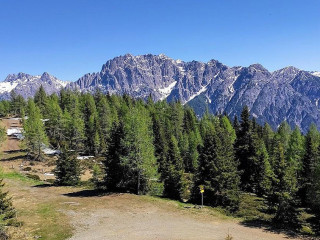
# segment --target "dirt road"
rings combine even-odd
[[[8,136],[6,142],[1,146],[1,150],[5,153],[8,151],[16,151],[20,149],[19,145],[19,141],[16,138]],[[17,128],[21,127],[20,121],[17,119],[9,119],[5,118],[1,120],[2,122],[2,124],[0,124],[6,128],[6,129],[11,128]]]

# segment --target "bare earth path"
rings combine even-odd
[[[251,228],[243,226],[234,220],[223,219],[223,217],[218,215],[215,216],[211,210],[205,209],[200,210],[179,208],[175,202],[155,199],[148,197],[142,197],[124,194],[125,195],[101,197],[98,201],[97,208],[94,207],[95,203],[87,205],[79,211],[69,212],[72,221],[76,229],[75,235],[70,239],[75,240],[102,240],[106,239],[111,240],[125,239],[138,240],[189,240],[194,239],[213,240],[215,239],[224,240],[228,232],[233,236],[235,240],[274,240],[287,239],[287,237],[281,234],[274,234],[258,228]],[[104,207],[100,208],[103,202]]]
[[[20,218],[24,223],[24,227],[29,233],[36,234],[43,221],[40,216],[32,214],[39,211],[39,206],[47,211],[54,210],[55,217],[52,222],[60,221],[60,225],[73,228],[73,235],[69,240],[119,240],[123,239],[136,240],[224,240],[228,232],[232,235],[234,240],[277,240],[288,239],[286,235],[272,233],[260,228],[252,228],[244,226],[236,220],[228,218],[211,209],[192,209],[183,208],[178,202],[146,196],[139,196],[128,194],[114,194],[103,196],[98,196],[92,191],[79,188],[64,187],[40,186],[7,178],[6,183],[16,207],[21,213]],[[1,148],[6,151],[19,150],[19,145],[17,140],[8,139]],[[45,239],[66,239],[62,237],[58,238],[55,231],[50,231]],[[3,124],[9,126],[13,123],[4,119]],[[52,217],[50,212],[50,216],[46,216],[48,220]],[[6,160],[0,163],[5,166]]]
[[[19,141],[16,139],[12,137],[8,137],[6,141],[2,146],[2,151],[16,151],[20,149],[19,145]],[[20,122],[19,120],[15,119],[2,119],[2,124],[6,129],[11,128],[16,128],[21,127]]]

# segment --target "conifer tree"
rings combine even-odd
[[[296,195],[297,191],[296,176],[291,170],[286,162],[285,157],[285,151],[282,142],[278,140],[274,145],[274,160],[275,166],[274,170],[275,176],[272,188],[272,193],[268,196],[269,203],[269,207],[275,211],[275,215],[273,221],[277,224],[281,226],[287,227],[289,226],[293,227],[297,227],[297,216],[298,214],[296,206]]]
[[[269,155],[273,154],[272,153],[273,145],[272,145],[273,143],[274,133],[269,124],[267,123],[265,123],[263,127],[262,133],[262,137],[264,141],[264,143]]]
[[[232,143],[234,143],[236,139],[236,132],[227,116],[222,116],[220,119],[220,121],[222,125],[223,129],[227,131],[228,135],[230,135],[230,140],[231,138]]]
[[[68,151],[67,149],[63,149],[57,161],[55,171],[56,179],[55,183],[58,185],[69,185],[73,186],[78,184],[80,180],[80,166],[75,153],[73,152]]]
[[[289,140],[287,154],[287,160],[288,162],[292,167],[295,171],[301,171],[302,167],[302,160],[305,153],[305,140],[298,127],[295,127],[294,131],[291,134]]]
[[[121,156],[121,164],[125,170],[124,184],[127,190],[140,194],[145,194],[150,190],[151,182],[157,180],[157,164],[154,152],[151,119],[145,108],[139,104],[133,108],[125,115],[124,128],[125,136],[123,140],[123,146],[128,149],[127,154]]]
[[[42,120],[41,121],[41,116],[40,109],[34,104],[33,100],[29,100],[28,103],[28,119],[25,121],[24,126],[24,132],[26,143],[28,147],[29,151],[31,151],[31,153],[35,154],[35,158],[39,160],[42,160],[42,153],[41,148],[43,145],[48,143],[48,139],[45,130],[44,124]]]
[[[40,110],[42,115],[45,116],[48,112],[46,108],[47,104],[47,95],[42,85],[41,85],[37,92],[35,93],[34,100],[35,104],[39,107]]]
[[[279,139],[283,145],[285,153],[287,153],[288,148],[289,146],[289,142],[291,133],[291,129],[289,125],[286,121],[285,121],[281,123],[278,129],[277,134]]]
[[[240,127],[240,125],[237,115],[235,115],[233,123],[233,127],[235,131],[236,135],[240,134],[239,133]]]
[[[253,145],[253,135],[252,124],[250,120],[249,108],[245,105],[241,114],[241,120],[240,127],[235,145],[236,157],[240,163],[239,168],[241,172],[241,185],[244,190],[253,191],[253,182],[255,177],[256,167],[255,169],[256,164],[255,160],[255,149]]]
[[[183,131],[187,133],[193,132],[197,130],[197,120],[193,110],[189,107],[188,107],[184,110],[183,119]]]
[[[165,169],[166,157],[168,150],[166,135],[164,128],[159,115],[157,112],[153,112],[152,115],[152,126],[154,138],[155,156],[157,159],[158,164],[159,168],[159,172],[161,172]]]
[[[16,211],[12,204],[12,199],[8,196],[8,192],[5,192],[3,189],[5,184],[3,183],[3,179],[0,179],[0,220],[1,224],[0,225],[8,226],[13,225],[16,221]]]
[[[72,100],[69,105],[67,105],[64,111],[62,120],[65,143],[67,148],[71,150],[76,150],[74,151],[78,152],[81,150],[83,151],[83,144],[85,131],[85,127],[83,119],[81,115],[81,111],[80,110],[78,97],[74,94],[69,93],[68,98],[72,99]]]
[[[178,145],[176,138],[172,135],[170,140],[169,143],[167,156],[166,161],[166,166],[163,173],[164,177],[164,195],[170,198],[178,200],[182,200],[182,198],[185,188],[185,183],[183,167],[183,161],[181,157]]]
[[[26,103],[24,99],[21,95],[17,95],[13,89],[10,94],[10,102],[11,112],[15,115],[21,116],[22,110],[23,112],[26,106]]]
[[[320,217],[320,149],[318,149],[318,159],[314,166],[313,172],[312,172],[310,188],[307,190],[309,190],[307,193],[307,201],[310,205],[311,209],[314,211],[319,221]]]
[[[110,142],[107,149],[105,162],[103,161],[105,173],[105,176],[103,180],[103,184],[108,191],[125,191],[125,186],[123,186],[124,172],[124,168],[121,164],[121,158],[123,155],[127,155],[127,149],[123,146],[124,132],[123,122],[118,123],[114,122],[110,131]]]
[[[184,162],[184,167],[186,172],[193,173],[195,172],[198,166],[198,159],[199,155],[198,150],[198,146],[201,145],[201,138],[200,134],[198,130],[196,130],[191,132],[186,136],[188,140],[187,148],[186,150]]]
[[[271,165],[269,161],[269,155],[267,151],[263,140],[261,139],[256,139],[256,161],[257,159],[256,168],[257,169],[255,183],[256,187],[255,191],[258,195],[262,196],[270,193],[272,187],[272,183],[274,179],[274,174]]]
[[[93,96],[90,94],[87,94],[83,95],[83,108],[82,110],[85,128],[85,135],[84,133],[85,139],[85,144],[86,152],[89,154],[94,154],[96,149],[98,149],[95,145],[95,141],[97,136],[99,136],[97,132],[96,134],[97,124],[97,112],[95,102]]]
[[[105,96],[101,95],[100,94],[97,98],[97,102],[98,120],[97,118],[98,123],[97,125],[99,126],[98,131],[100,139],[100,149],[101,153],[105,153],[107,150],[110,135],[110,131],[112,126],[113,119],[117,118],[116,117],[115,114],[117,113],[111,113],[111,108],[108,102],[107,101]]]
[[[47,104],[47,109],[48,115],[47,113],[48,120],[46,123],[46,127],[49,139],[50,139],[51,145],[52,143],[55,147],[60,148],[61,142],[62,142],[64,137],[63,136],[64,132],[63,131],[63,124],[62,120],[63,118],[63,114],[58,101],[59,100],[54,97],[48,99]]]
[[[2,100],[1,102],[0,100],[0,116],[3,117],[7,116],[10,113],[11,101]]]
[[[311,201],[310,196],[312,196],[313,187],[312,186],[314,183],[314,178],[317,167],[318,162],[319,164],[320,158],[320,154],[319,150],[320,144],[320,134],[314,124],[313,123],[310,127],[308,132],[306,136],[306,145],[305,154],[304,154],[302,166],[300,183],[301,187],[299,194],[304,204],[310,204]]]
[[[209,120],[205,118],[206,124],[202,123],[202,126],[205,126],[206,130],[204,130],[203,145],[200,149],[199,164],[195,182],[195,186],[193,190],[193,200],[197,199],[197,195],[199,198],[199,191],[198,186],[203,185],[205,189],[204,200],[208,205],[218,206],[218,205],[226,207],[233,211],[237,209],[239,202],[239,184],[240,178],[237,171],[237,163],[234,157],[232,136],[228,133],[228,129],[224,128],[223,120],[215,120],[215,125]]]
[[[99,152],[100,154],[101,148],[101,143],[99,133],[98,131],[95,132],[94,141],[94,155],[97,156],[98,156]]]
[[[181,137],[182,139],[183,123],[184,113],[182,105],[180,102],[173,102],[175,103],[170,103],[170,116],[171,124],[170,124],[172,128],[171,131],[174,135],[176,139],[180,142]]]

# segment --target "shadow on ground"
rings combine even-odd
[[[63,194],[64,196],[71,197],[79,197],[83,198],[88,197],[95,197],[110,196],[115,195],[113,196],[118,196],[124,193],[122,193],[106,192],[106,191],[91,189],[86,189],[78,191]],[[62,187],[52,184],[48,183],[44,183],[44,184],[35,185],[32,187],[37,188],[55,188]]]
[[[14,153],[27,152],[27,150],[21,149],[17,150],[12,150],[2,151],[5,153],[10,154]]]
[[[116,193],[110,193],[99,190],[82,190],[80,191],[74,192],[63,194],[64,196],[73,197],[83,197],[81,198],[88,197],[98,197],[107,196],[115,194]]]
[[[0,161],[12,161],[20,159],[23,160],[30,160],[30,156],[26,154],[24,155],[10,156],[9,154],[20,153],[21,152],[26,152],[23,150],[12,150],[10,151],[4,151],[5,154],[8,154],[7,156],[5,155],[3,155]]]
[[[314,239],[312,238],[308,238],[297,233],[296,231],[288,229],[281,229],[274,226],[270,223],[265,221],[257,220],[245,220],[239,223],[242,225],[251,228],[257,228],[262,229],[267,232],[270,232],[278,234],[285,234],[289,240],[291,238],[302,237],[302,239]]]

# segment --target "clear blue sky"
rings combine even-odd
[[[152,0],[13,0],[0,0],[0,81],[10,73],[24,72],[36,75],[46,71],[63,80],[75,80],[88,72],[100,71],[101,67],[108,59],[128,53],[136,54],[158,54],[163,53],[174,59],[207,61],[211,59],[216,59],[229,66],[240,65],[245,66],[259,62],[271,71],[290,65],[307,70],[320,70],[320,0]]]

